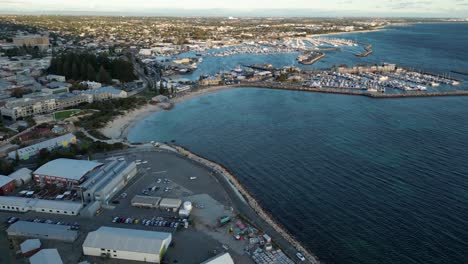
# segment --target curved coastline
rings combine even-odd
[[[241,199],[264,221],[269,225],[280,235],[297,250],[301,252],[307,260],[314,264],[322,264],[318,257],[305,248],[293,235],[288,232],[286,228],[273,219],[275,218],[267,212],[254,197],[240,182],[235,175],[222,165],[194,153],[183,147],[176,145],[169,145],[177,151],[177,153],[191,160],[209,168],[218,174],[221,175],[238,194],[242,195]]]
[[[461,90],[442,92],[421,92],[398,94],[391,94],[373,93],[362,91],[340,90],[314,88],[304,87],[300,85],[286,85],[279,83],[261,83],[245,83],[230,85],[213,86],[200,88],[196,91],[174,98],[170,101],[174,104],[200,96],[234,88],[257,88],[281,90],[298,91],[322,93],[350,95],[355,96],[365,96],[374,99],[410,98],[425,97],[467,96],[468,96],[468,90]],[[106,136],[112,139],[127,141],[128,132],[132,128],[141,120],[152,114],[163,110],[162,108],[148,104],[142,108],[133,111],[112,120],[103,128],[99,130]]]

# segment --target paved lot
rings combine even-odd
[[[65,263],[75,263],[84,259],[89,260],[93,263],[142,263],[133,261],[111,260],[83,256],[81,246],[88,232],[93,231],[103,225],[116,227],[160,231],[173,232],[173,245],[169,248],[165,259],[166,263],[199,263],[225,250],[222,245],[233,240],[232,236],[221,233],[217,236],[210,235],[210,228],[213,228],[212,232],[220,232],[207,224],[200,228],[194,228],[175,230],[170,228],[146,226],[139,224],[132,224],[112,223],[112,218],[116,216],[145,218],[162,217],[169,219],[176,215],[157,209],[151,209],[135,208],[129,205],[131,198],[135,195],[141,195],[143,189],[157,185],[161,187],[158,191],[150,192],[152,196],[187,199],[191,199],[205,193],[204,199],[198,200],[198,203],[208,206],[216,204],[219,211],[207,210],[206,221],[214,221],[225,212],[230,212],[233,202],[215,177],[205,168],[193,162],[169,153],[150,151],[152,152],[131,150],[124,153],[115,153],[111,155],[101,155],[93,158],[100,160],[122,156],[128,160],[142,160],[139,166],[139,172],[125,188],[119,192],[113,200],[118,200],[118,204],[109,203],[109,209],[104,209],[99,215],[91,219],[73,216],[66,216],[28,212],[24,214],[5,212],[0,211],[0,222],[10,216],[18,216],[23,220],[38,218],[69,222],[78,222],[81,226],[79,239],[73,243],[66,243],[55,241],[44,241],[44,245],[49,248],[57,248]],[[252,263],[249,257],[243,254],[242,249],[243,245],[233,249],[229,246],[229,251],[237,263]],[[128,196],[124,199],[117,198],[124,191]],[[14,263],[28,263],[23,257]],[[19,244],[23,239],[15,239],[15,244]],[[0,248],[7,246],[0,240]],[[195,212],[206,209],[194,208]],[[164,191],[165,187],[170,187],[170,191]],[[191,181],[190,177],[197,177]],[[165,178],[168,182],[164,183]],[[160,183],[156,182],[161,179]]]

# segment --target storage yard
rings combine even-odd
[[[269,242],[264,237],[271,238],[244,219],[236,208],[236,203],[209,170],[193,162],[169,153],[155,151],[153,147],[139,150],[131,149],[122,153],[117,153],[96,157],[95,164],[102,164],[100,169],[115,163],[136,164],[138,172],[134,177],[130,177],[123,187],[101,203],[93,215],[82,213],[76,215],[59,213],[30,209],[22,213],[0,210],[0,219],[6,220],[3,229],[9,240],[7,247],[19,249],[21,244],[29,238],[39,239],[43,248],[56,248],[63,263],[76,263],[85,260],[95,263],[133,263],[130,259],[132,254],[112,252],[117,245],[108,246],[110,251],[100,252],[89,249],[84,250],[75,250],[82,247],[87,236],[102,227],[120,229],[158,232],[171,235],[170,243],[160,255],[164,258],[165,263],[201,263],[226,252],[237,263],[263,263],[273,256],[286,261],[277,263],[294,263]],[[43,198],[53,199],[56,195],[36,197],[13,197],[7,198],[27,203],[37,202],[73,204],[83,208],[80,212],[85,212],[89,206],[99,201],[92,199],[83,199],[84,205],[81,205],[80,191],[76,191],[77,196],[76,200],[47,200]],[[20,263],[27,263],[26,256],[13,254],[9,257]],[[86,176],[81,186],[100,173],[92,169]],[[52,237],[48,237],[40,232],[34,232],[30,230],[55,230]],[[147,259],[158,260],[158,256],[148,255]]]

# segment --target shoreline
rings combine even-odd
[[[98,130],[107,137],[114,140],[118,140],[127,141],[128,131],[140,121],[145,118],[154,113],[160,112],[161,111],[166,111],[157,105],[148,104],[141,107],[116,117],[108,122],[105,127]],[[217,92],[233,88],[229,86],[211,86],[213,87],[201,88],[196,91],[184,94],[180,96],[171,99],[171,103],[175,105],[179,103],[199,96]]]
[[[224,178],[234,192],[241,196],[240,199],[248,205],[256,214],[259,217],[272,228],[297,251],[301,252],[310,263],[317,264],[321,264],[321,263],[317,256],[308,250],[283,226],[276,221],[273,216],[266,211],[254,197],[240,182],[235,175],[223,166],[215,162],[194,153],[183,147],[176,145],[169,145],[176,149],[177,153],[212,170]]]
[[[171,99],[171,102],[174,106],[178,103],[201,96],[235,88],[254,88],[280,90],[336,94],[355,96],[364,96],[373,99],[411,98],[426,97],[466,96],[468,96],[468,90],[460,90],[444,92],[401,94],[385,94],[356,91],[346,91],[327,90],[315,88],[292,86],[287,86],[283,84],[273,83],[241,83],[243,84],[210,86],[199,88],[195,91]],[[130,129],[143,119],[151,114],[165,110],[157,105],[147,104],[147,105],[117,117],[107,123],[105,127],[98,130],[102,133],[102,134],[111,139],[127,142],[128,133]]]

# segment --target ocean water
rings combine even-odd
[[[237,88],[196,98],[180,103],[171,111],[155,113],[141,121],[129,131],[129,141],[173,141],[228,167],[271,214],[325,263],[365,264],[382,263],[468,263],[468,117],[468,97],[411,98],[399,99],[372,99],[366,97],[246,88]],[[454,68],[467,70],[468,56],[464,47],[468,42],[458,43],[468,37],[468,24],[422,24],[406,27],[395,27],[385,31],[359,34],[360,42],[366,38],[375,40],[376,58],[365,58],[378,60],[378,56],[413,67],[425,67],[429,70],[445,72]]]

